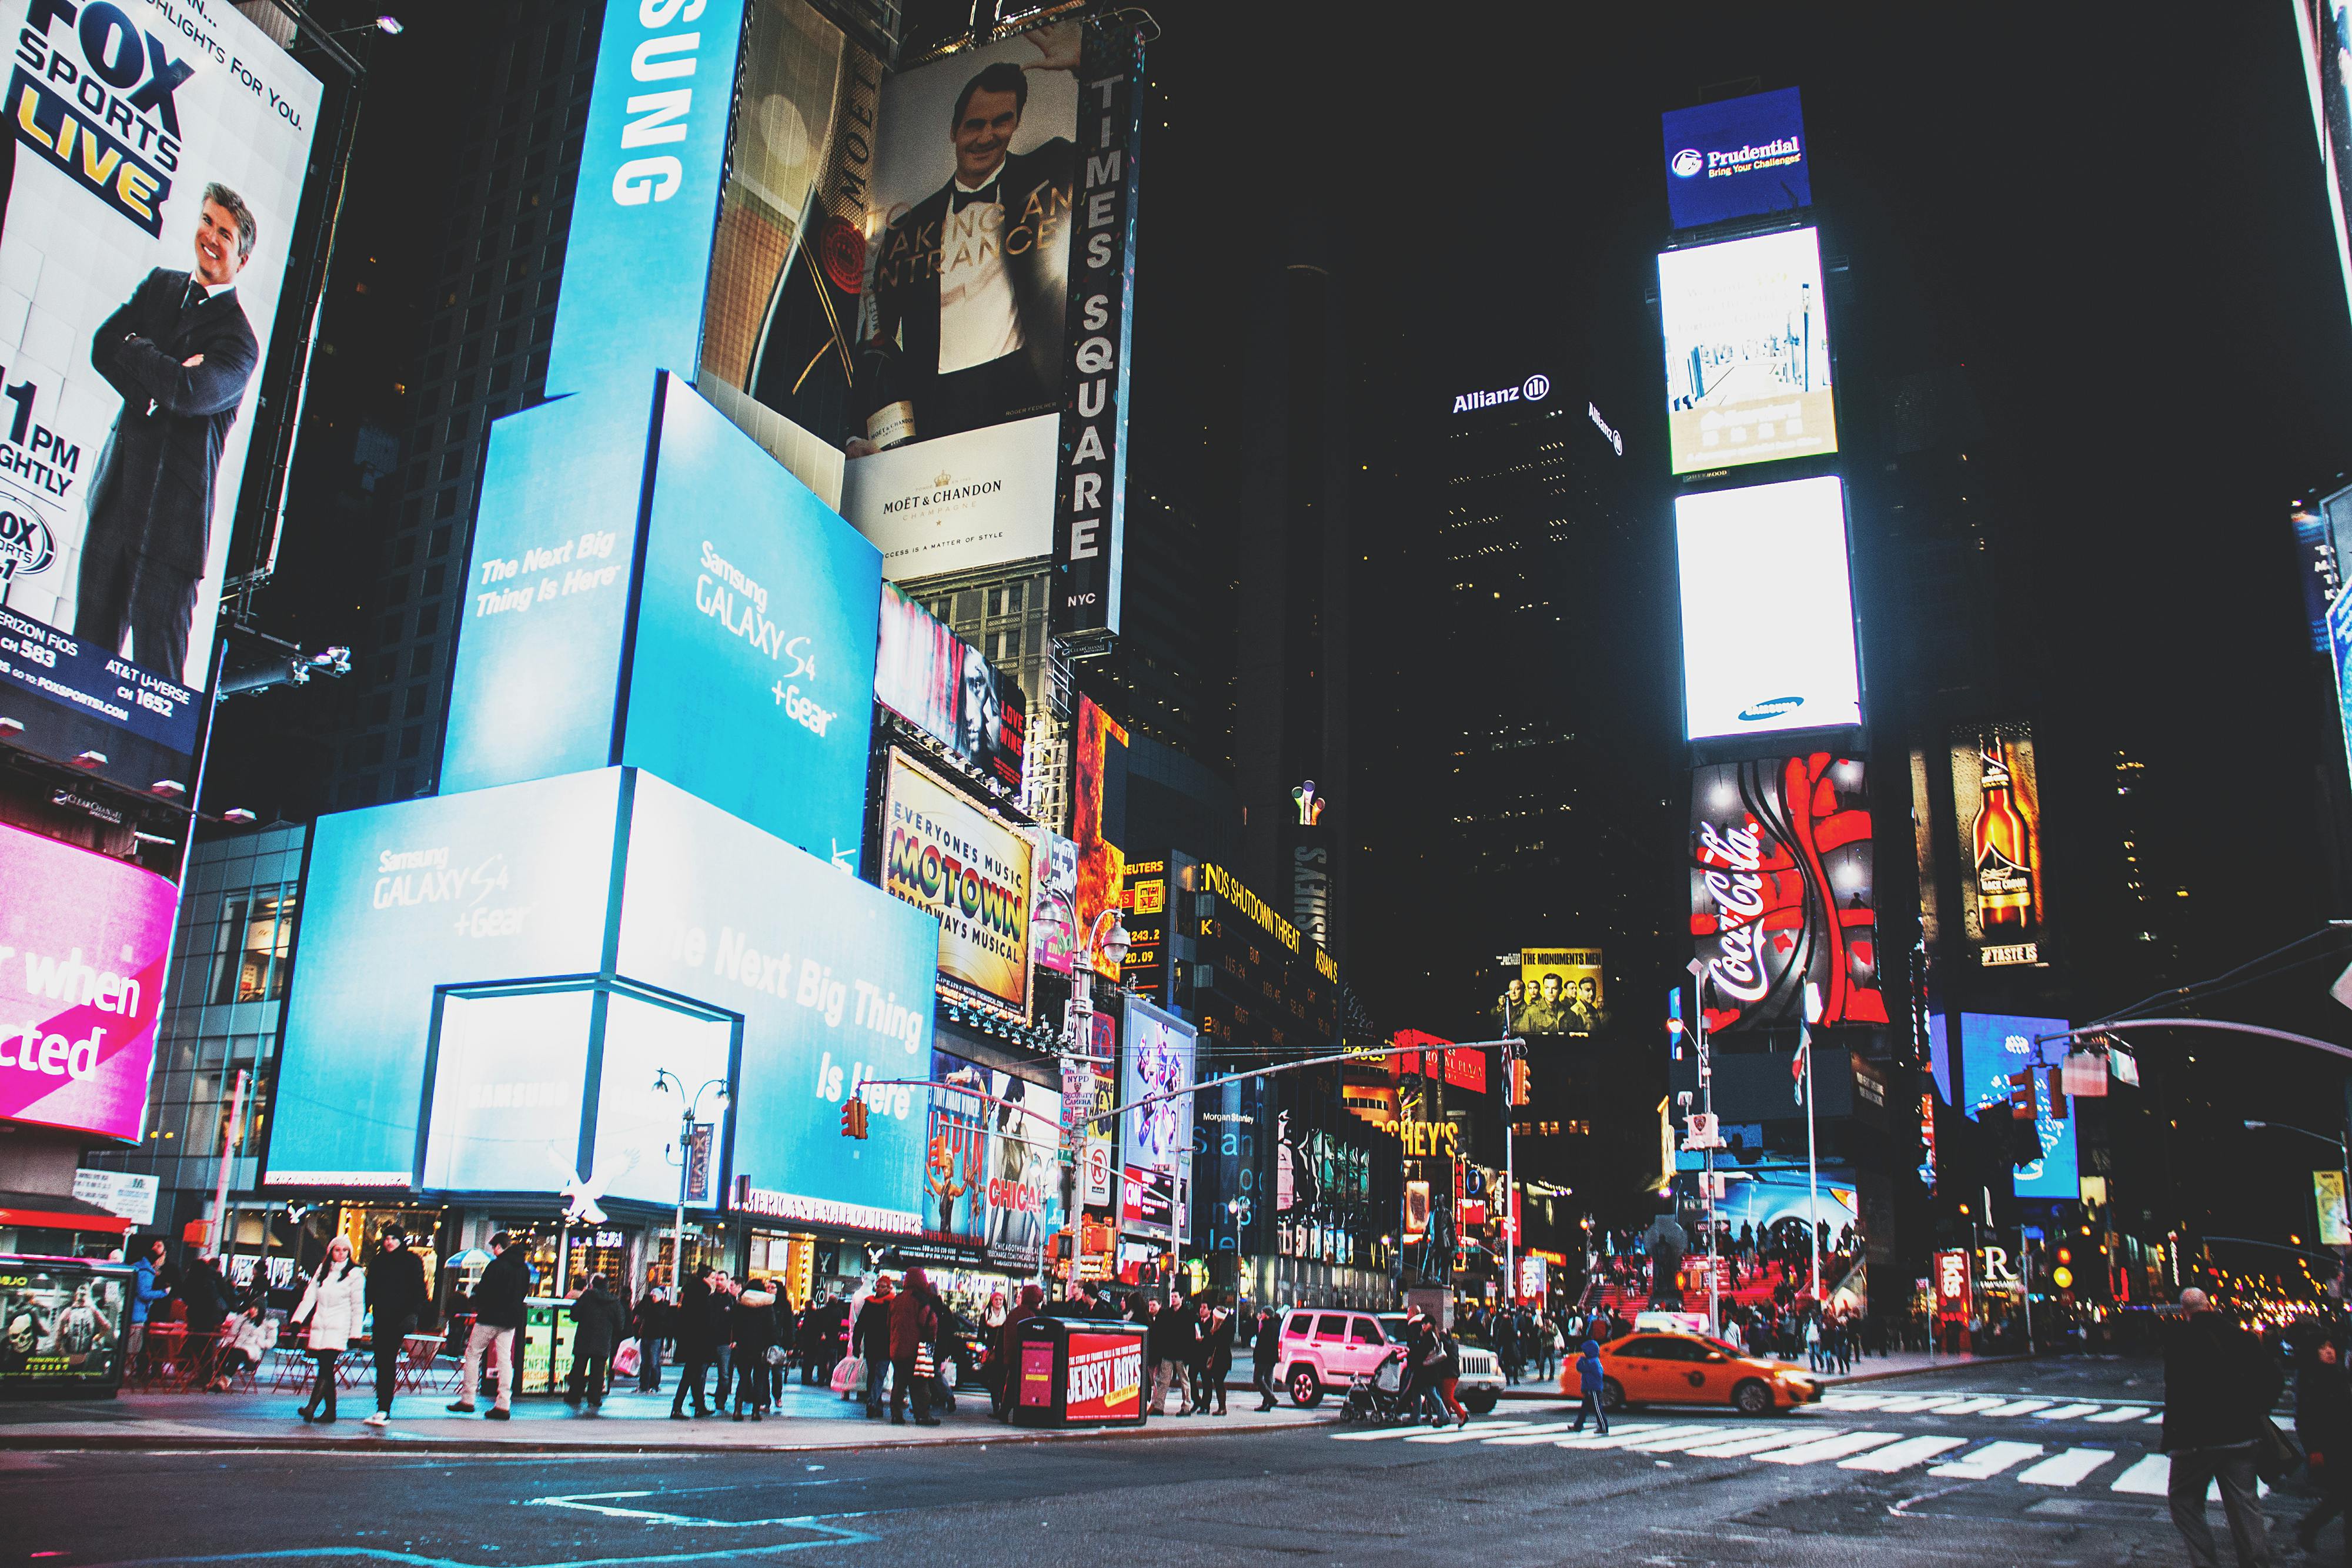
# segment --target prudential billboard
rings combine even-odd
[[[1732,219],[1811,206],[1811,196],[1800,91],[1791,88],[1667,112],[1662,119],[1671,223],[1678,230]]]

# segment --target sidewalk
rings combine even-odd
[[[1150,1417],[1144,1426],[1061,1431],[1008,1426],[990,1417],[986,1391],[974,1387],[959,1392],[956,1409],[935,1428],[865,1419],[862,1406],[795,1381],[787,1385],[781,1406],[761,1423],[719,1416],[677,1421],[668,1419],[673,1382],[660,1394],[614,1393],[597,1416],[580,1416],[553,1396],[518,1400],[508,1423],[446,1412],[448,1391],[400,1395],[390,1427],[377,1429],[362,1423],[374,1407],[372,1386],[340,1390],[337,1423],[306,1426],[296,1416],[302,1396],[290,1392],[255,1395],[129,1394],[114,1401],[0,1402],[0,1449],[210,1450],[218,1448],[311,1450],[362,1449],[518,1454],[551,1451],[675,1452],[787,1451],[1154,1437],[1285,1429],[1330,1420],[1337,1404],[1329,1399],[1315,1412],[1295,1410],[1286,1400],[1275,1412],[1258,1415],[1254,1395],[1234,1395],[1228,1416]]]

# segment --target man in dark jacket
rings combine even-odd
[[[373,1314],[371,1335],[376,1378],[376,1411],[365,1420],[369,1426],[383,1427],[389,1423],[406,1336],[427,1305],[427,1291],[421,1258],[406,1248],[404,1234],[394,1228],[382,1235],[378,1253],[369,1260],[366,1270],[365,1301]]]
[[[76,636],[105,655],[119,655],[126,629],[131,635],[131,661],[178,684],[201,685],[185,668],[197,588],[206,570],[217,474],[226,441],[257,364],[257,341],[239,302],[234,282],[252,255],[258,232],[251,209],[235,191],[214,183],[202,193],[191,272],[155,268],[94,334],[90,363],[124,400],[93,476],[79,576]]]
[[[513,1343],[524,1322],[530,1274],[524,1250],[509,1232],[500,1231],[490,1238],[491,1260],[471,1295],[476,1320],[467,1340],[463,1366],[460,1399],[447,1406],[453,1412],[470,1413],[476,1408],[476,1394],[485,1349],[493,1349],[498,1383],[495,1405],[485,1416],[495,1420],[509,1420],[513,1383]]]
[[[992,1413],[998,1420],[1007,1420],[1017,1399],[1019,1388],[1020,1325],[1042,1314],[1043,1291],[1037,1284],[1024,1284],[1014,1306],[1008,1312],[994,1348],[995,1375],[992,1391]]]
[[[756,1280],[747,1279],[730,1304],[729,1321],[737,1379],[733,1419],[742,1421],[747,1406],[754,1420],[763,1420],[770,1396],[770,1369],[766,1357],[768,1350],[778,1343],[774,1297]],[[722,1386],[720,1404],[725,1404],[725,1390]]]
[[[1195,1341],[1192,1363],[1193,1397],[1202,1413],[1209,1413],[1213,1399],[1215,1415],[1226,1415],[1225,1384],[1233,1364],[1235,1322],[1233,1312],[1221,1308],[1215,1291],[1202,1296],[1196,1314]]]
[[[935,1337],[940,1319],[940,1305],[923,1270],[917,1268],[907,1271],[902,1290],[890,1304],[888,1340],[893,1375],[890,1417],[892,1424],[904,1424],[903,1408],[911,1392],[915,1422],[923,1426],[940,1425],[939,1418],[929,1414],[931,1376],[917,1375],[919,1359]]]
[[[2262,1568],[2268,1563],[2264,1517],[2257,1502],[2256,1447],[2267,1433],[2268,1415],[2284,1380],[2281,1367],[2260,1343],[2212,1310],[2205,1291],[2192,1287],[2180,1294],[2183,1321],[2173,1326],[2164,1344],[2166,1382],[2162,1448],[2171,1458],[2168,1493],[2170,1511],[2196,1568],[2218,1568],[2214,1540],[2206,1520],[2206,1493],[2216,1479],[2241,1568]]]
[[[1180,1295],[1171,1305],[1152,1314],[1147,1329],[1146,1350],[1152,1365],[1150,1415],[1165,1415],[1165,1399],[1172,1383],[1180,1397],[1179,1416],[1191,1414],[1194,1405],[1191,1370],[1198,1338],[1196,1312],[1192,1302]]]
[[[676,1310],[674,1341],[679,1363],[679,1383],[673,1401],[672,1418],[687,1419],[684,1406],[690,1391],[696,1417],[709,1416],[705,1385],[716,1348],[712,1326],[714,1303],[708,1266],[698,1264],[686,1280]],[[727,1392],[722,1385],[718,1394],[723,1406]]]
[[[1270,1411],[1277,1406],[1275,1381],[1279,1366],[1281,1319],[1273,1307],[1269,1306],[1260,1312],[1254,1330],[1254,1382],[1261,1396],[1260,1412]]]
[[[890,1281],[886,1277],[878,1279],[872,1291],[859,1307],[852,1331],[852,1354],[866,1362],[866,1385],[864,1397],[867,1419],[879,1419],[883,1413],[883,1391],[887,1383],[889,1365],[889,1327],[893,1291]]]
[[[606,1390],[613,1354],[626,1331],[625,1314],[620,1301],[608,1291],[604,1275],[596,1274],[572,1301],[567,1312],[573,1323],[572,1354],[564,1402],[579,1410],[584,1397],[587,1415],[599,1414]]]
[[[659,1289],[649,1287],[635,1306],[635,1330],[639,1340],[640,1351],[638,1392],[659,1392],[664,1341],[674,1336],[675,1309],[663,1299]]]

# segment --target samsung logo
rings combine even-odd
[[[1801,695],[1787,695],[1760,701],[1744,709],[1737,716],[1741,723],[1762,723],[1784,716],[1801,706],[1804,700]]]
[[[625,102],[627,118],[622,129],[621,144],[623,151],[684,142],[688,136],[688,115],[692,106],[692,87],[680,86],[631,94]],[[682,32],[647,37],[637,44],[631,57],[631,78],[639,85],[684,80],[696,74],[699,34]],[[682,185],[683,166],[674,154],[625,159],[614,172],[611,189],[614,202],[624,206],[668,200]],[[708,0],[640,0],[639,24],[651,34],[677,21],[696,22],[704,11]]]
[[[1508,402],[1540,401],[1548,396],[1551,387],[1548,376],[1538,373],[1529,377],[1520,386],[1457,395],[1453,403],[1453,413],[1471,412]]]

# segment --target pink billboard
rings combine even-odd
[[[66,1128],[130,1142],[140,1136],[176,899],[172,881],[118,860],[13,828],[0,827],[0,1118]]]

